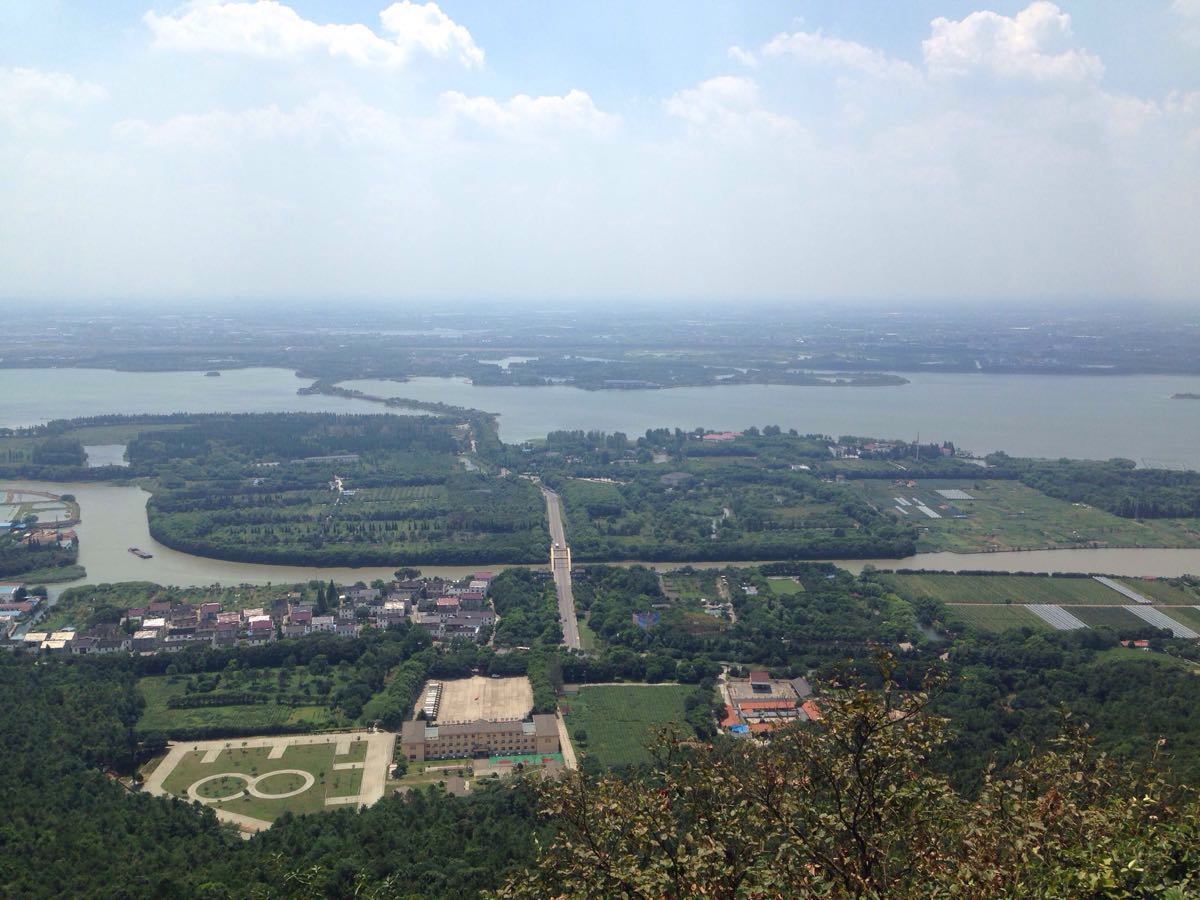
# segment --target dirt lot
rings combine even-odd
[[[495,678],[475,676],[470,678],[444,681],[441,702],[435,724],[485,719],[489,720],[523,718],[530,712],[533,704],[532,690],[527,677]]]

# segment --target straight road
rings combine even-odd
[[[556,587],[559,611],[563,634],[563,644],[569,648],[580,649],[579,631],[573,596],[571,577],[571,559],[564,528],[561,501],[557,493],[543,486],[542,491],[546,502],[549,527],[552,541],[550,564]]]

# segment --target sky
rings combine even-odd
[[[703,301],[712,303],[1146,301],[1200,304],[1200,0],[1090,0],[1078,3],[634,0],[600,3],[310,0],[182,3],[121,0],[0,0],[0,305],[40,299],[234,303],[245,300],[406,301],[534,300],[569,305]]]

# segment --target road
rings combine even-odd
[[[563,635],[563,644],[570,649],[580,649],[579,631],[573,596],[571,577],[571,556],[564,529],[561,501],[557,493],[543,486],[542,491],[546,502],[549,527],[552,543],[550,555],[550,564],[555,583]]]

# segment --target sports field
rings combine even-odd
[[[1021,603],[1071,605],[1120,605],[1128,601],[1116,592],[1090,578],[1068,578],[1044,576],[927,574],[899,574],[882,576],[902,596],[912,599],[931,597],[946,603]]]
[[[370,804],[381,798],[392,756],[394,735],[362,732],[331,735],[237,739],[175,743],[147,780],[144,788],[152,794],[172,796],[214,807],[219,817],[252,831],[263,829],[285,812],[301,815],[347,804]]]
[[[646,746],[653,740],[657,727],[674,722],[687,732],[684,701],[694,688],[681,685],[595,685],[581,687],[576,695],[565,697],[561,704],[568,733],[579,756],[593,758],[604,767],[617,767],[651,762]],[[578,739],[581,729],[585,739]]]
[[[491,720],[524,718],[534,706],[531,686],[527,677],[494,678],[474,676],[469,678],[442,681],[442,692],[436,723],[472,721],[483,719]],[[418,695],[417,706],[423,705],[424,689]]]

